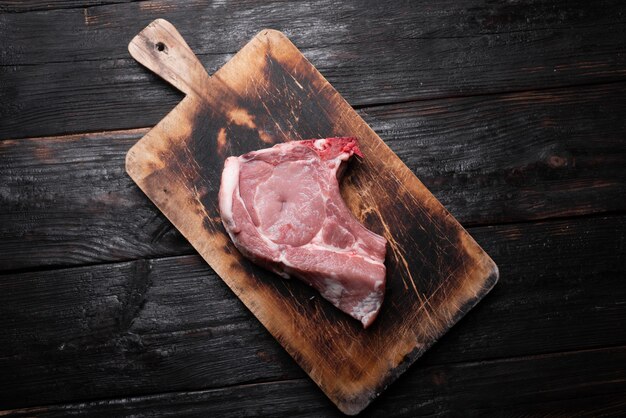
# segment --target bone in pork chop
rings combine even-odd
[[[296,277],[318,290],[324,298],[368,327],[377,316],[384,296],[386,239],[368,230],[353,217],[340,195],[338,179],[342,166],[354,154],[362,156],[355,138],[328,138],[284,143],[236,157],[229,157],[225,162],[219,195],[219,205],[222,221],[234,244],[245,257],[285,278]]]

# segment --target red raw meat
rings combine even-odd
[[[275,272],[284,278],[297,277],[319,291],[322,296],[338,308],[361,322],[367,328],[376,318],[384,297],[386,239],[368,230],[353,217],[340,195],[338,178],[346,161],[354,154],[362,156],[355,138],[329,138],[284,143],[236,157],[229,157],[225,162],[219,195],[219,205],[222,221],[233,242],[242,254],[256,263]]]

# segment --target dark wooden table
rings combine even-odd
[[[626,407],[626,3],[620,0],[439,1],[261,2],[241,1],[191,2],[86,0],[78,1],[4,1],[0,3],[0,407],[8,416],[57,415],[339,416],[333,406],[124,173],[125,152],[181,99],[181,95],[133,61],[125,48],[132,37],[154,19],[162,16],[175,24],[211,74],[261,29],[282,29],[500,265],[501,280],[493,291],[362,414],[366,416],[475,415],[625,415]]]

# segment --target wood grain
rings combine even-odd
[[[360,114],[457,219],[466,225],[512,222],[625,210],[626,185],[624,133],[626,129],[626,83],[619,83],[536,92],[450,99],[369,107],[359,110]],[[188,243],[132,182],[123,169],[126,151],[148,131],[143,129],[0,142],[0,185],[0,271],[49,266],[75,265],[171,255],[190,254],[194,251]]]
[[[0,276],[0,345],[3,349],[0,364],[0,405],[6,408],[176,391],[195,390],[300,377],[305,375],[199,256],[185,256]],[[505,274],[496,288],[406,372],[407,378],[423,374],[425,368],[442,364],[476,362],[506,357],[515,357],[612,346],[626,344],[626,334],[615,332],[626,319],[626,289],[621,285],[626,269],[621,250],[626,244],[626,216],[612,216],[583,219],[471,228],[470,232],[493,257]],[[407,398],[415,396],[414,389],[400,382],[392,386],[398,395]],[[383,396],[380,407],[391,408],[396,402]],[[249,391],[250,403],[264,402]],[[480,380],[481,368],[475,367],[474,377]],[[487,393],[501,385],[495,380]],[[567,370],[578,366],[573,362]]]
[[[0,270],[13,270],[45,266],[73,265],[107,261],[117,261],[152,256],[193,253],[192,249],[161,213],[149,202],[124,171],[124,154],[147,130],[139,131],[76,135],[78,136],[0,142],[0,156],[2,163],[0,174],[0,237]]]
[[[119,260],[196,253],[161,213],[140,193],[123,172],[123,154],[146,130],[67,135],[71,133],[153,126],[183,97],[127,57],[126,45],[135,33],[157,16],[176,22],[209,73],[214,73],[257,31],[266,26],[284,31],[351,103],[363,108],[359,112],[446,207],[466,225],[524,221],[532,222],[468,229],[504,271],[500,285],[362,414],[377,416],[457,415],[542,416],[624,416],[623,376],[606,376],[625,362],[603,349],[588,357],[576,351],[624,345],[624,227],[621,215],[606,217],[592,214],[623,212],[624,172],[624,2],[571,0],[398,2],[382,1],[188,1],[150,1],[124,6],[91,0],[44,2],[1,2],[0,28],[0,270],[32,272],[0,276],[0,407],[35,407],[0,414],[17,416],[208,415],[261,415],[338,416],[337,411],[260,325],[197,256],[125,262]],[[14,142],[1,139],[63,134]],[[536,363],[537,354],[547,355],[547,364]],[[544,223],[536,219],[578,217]],[[63,266],[107,263],[70,269]]]
[[[442,417],[461,415],[470,417],[491,416],[623,416],[626,389],[624,368],[614,366],[626,362],[626,347],[604,349],[507,359],[477,363],[444,365],[425,368],[421,373],[403,376],[401,384],[393,387],[361,415],[365,417],[413,417],[417,416]],[[46,406],[8,411],[6,415],[16,417],[34,415],[48,417],[72,415],[89,416],[135,416],[140,415],[181,416],[260,417],[277,415],[295,417],[343,417],[315,389],[309,380],[299,379],[192,392],[170,393],[105,401]]]
[[[498,269],[489,257],[401,161],[289,41],[282,33],[270,30],[262,31],[209,79],[172,24],[160,19],[153,22],[130,43],[129,50],[135,59],[188,93],[182,102],[138,142],[127,154],[126,169],[131,177],[322,390],[344,413],[355,414],[361,411],[486,294],[498,279]],[[343,181],[342,195],[355,216],[369,228],[385,236],[389,245],[386,298],[377,321],[364,332],[358,324],[339,313],[302,283],[281,280],[243,258],[236,250],[222,226],[217,207],[217,196],[224,159],[279,142],[299,139],[355,135],[362,151],[368,157],[354,165]]]
[[[623,14],[626,8],[620,0],[599,0],[592,9],[585,0],[531,0],[521,3],[442,0],[435,7],[425,0],[413,2],[389,2],[348,0],[339,2],[328,0],[315,0],[305,3],[276,0],[260,3],[247,0],[233,0],[226,3],[217,2],[210,8],[204,0],[191,0],[183,4],[173,1],[156,0],[71,9],[0,15],[0,32],[7,46],[0,58],[0,65],[21,65],[88,60],[127,59],[126,45],[146,23],[162,16],[176,24],[196,55],[235,53],[259,31],[267,27],[283,31],[303,49],[328,47],[332,44],[343,45],[358,44],[359,48],[368,47],[391,46],[391,41],[413,41],[426,40],[436,44],[445,39],[455,39],[477,47],[490,40],[485,46],[496,47],[502,42],[515,39],[532,47],[536,58],[544,52],[534,49],[533,42],[541,42],[545,46],[575,29],[583,39],[584,30],[595,27],[604,29],[595,33],[607,35],[614,24],[619,26],[625,23]],[[458,57],[475,61],[483,57],[471,57],[471,50]],[[596,40],[609,40],[608,36],[595,36]],[[82,3],[91,3],[99,0],[87,0]],[[580,43],[581,39],[566,39]],[[386,62],[388,57],[377,56]],[[573,44],[567,51],[575,51]]]
[[[35,11],[72,8],[81,8],[106,5],[109,4],[115,4],[132,1],[133,0],[82,0],[78,1],[72,0],[55,0],[54,2],[42,0],[2,0],[0,3],[0,13],[22,13]]]
[[[173,90],[160,87],[153,76],[128,59],[125,44],[152,19],[165,16],[184,28],[183,34],[210,74],[221,67],[247,40],[265,26],[283,30],[302,48],[303,52],[353,106],[413,100],[534,89],[625,80],[626,55],[624,14],[626,5],[619,1],[602,2],[592,9],[583,1],[505,3],[476,1],[438,3],[437,8],[412,2],[380,3],[348,2],[308,4],[276,2],[262,3],[238,1],[210,8],[203,2],[182,5],[165,2],[143,2],[90,8],[0,15],[0,35],[6,46],[0,56],[0,77],[8,88],[0,90],[0,138],[15,138],[154,126],[181,98]]]

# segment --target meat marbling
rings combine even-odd
[[[354,154],[362,156],[356,139],[343,137],[289,142],[227,159],[223,171],[219,196],[219,205],[222,221],[234,244],[245,257],[285,278],[296,277],[318,290],[322,296],[338,308],[361,322],[365,328],[373,322],[379,312],[384,296],[386,239],[366,229],[354,218],[342,199],[339,189],[339,177],[344,170],[345,162]]]

